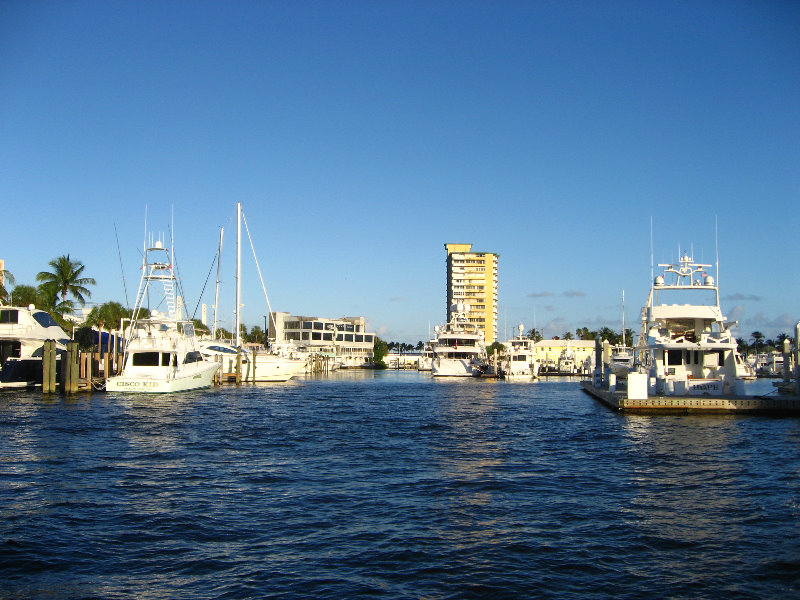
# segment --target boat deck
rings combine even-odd
[[[591,381],[583,381],[582,386],[584,391],[602,402],[611,409],[633,414],[724,414],[739,413],[785,415],[800,415],[800,396],[792,395],[760,396],[737,396],[733,395],[715,396],[706,395],[698,396],[650,396],[645,399],[628,399],[624,392],[613,392],[595,387]]]

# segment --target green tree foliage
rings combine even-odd
[[[32,304],[37,308],[42,309],[48,308],[45,304],[43,299],[37,287],[27,285],[17,285],[11,293],[11,304],[15,306],[28,306]]]
[[[381,369],[385,369],[386,367],[384,360],[389,350],[387,342],[376,336],[375,337],[373,348],[373,359],[375,368]]]
[[[111,301],[92,308],[86,319],[86,324],[91,326],[102,327],[107,330],[116,329],[120,327],[121,320],[131,318],[132,311],[118,302]]]
[[[68,294],[82,306],[85,306],[85,298],[91,297],[91,292],[86,286],[96,284],[95,279],[88,277],[82,277],[85,266],[79,261],[72,261],[68,253],[53,259],[48,263],[52,270],[39,272],[36,277],[37,281],[41,282],[41,290],[53,295],[53,308],[55,309],[58,304],[55,298],[60,296],[61,303],[66,303]]]
[[[497,353],[499,355],[503,353],[506,347],[501,343],[496,341],[487,347],[487,352],[490,357],[493,353]]]
[[[533,339],[535,342],[542,341],[543,337],[541,330],[535,328],[531,328],[526,334],[529,339]]]

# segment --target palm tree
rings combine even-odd
[[[13,285],[15,282],[13,275],[8,271],[3,269],[4,270],[0,270],[0,301],[7,301],[10,295],[9,291],[5,287],[6,280],[9,284]]]
[[[45,271],[37,273],[36,280],[42,282],[41,287],[51,293],[55,292],[55,296],[60,295],[62,305],[67,302],[68,293],[83,306],[85,302],[84,296],[91,297],[91,291],[85,286],[97,284],[93,278],[81,277],[85,266],[79,261],[70,261],[70,255],[66,254],[52,260],[48,264],[53,268],[52,272]]]
[[[758,353],[758,343],[765,338],[764,334],[759,331],[755,331],[751,333],[751,337],[754,341],[754,349],[757,356]]]
[[[99,306],[93,307],[86,319],[86,324],[101,327],[105,327],[110,329],[119,327],[123,318],[130,318],[131,314],[131,310],[124,307],[119,303],[111,301],[103,304]]]

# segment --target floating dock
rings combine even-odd
[[[610,408],[622,412],[637,414],[724,414],[739,413],[785,415],[800,415],[800,395],[752,396],[724,395],[720,396],[701,395],[697,396],[669,396],[659,395],[636,399],[627,398],[627,393],[598,388],[590,381],[586,381],[581,383],[584,391],[602,402]]]

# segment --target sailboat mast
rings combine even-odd
[[[622,291],[622,342],[623,348],[626,344],[625,320],[625,309],[624,288]]]
[[[237,201],[237,229],[236,252],[236,272],[235,276],[236,282],[235,305],[235,343],[238,348],[240,345],[240,317],[241,279],[241,203]]]
[[[212,329],[212,339],[216,339],[216,333],[218,318],[218,302],[219,294],[220,276],[221,256],[223,241],[224,227],[220,227],[220,238],[217,259],[217,271],[215,291],[214,310],[214,315]]]

